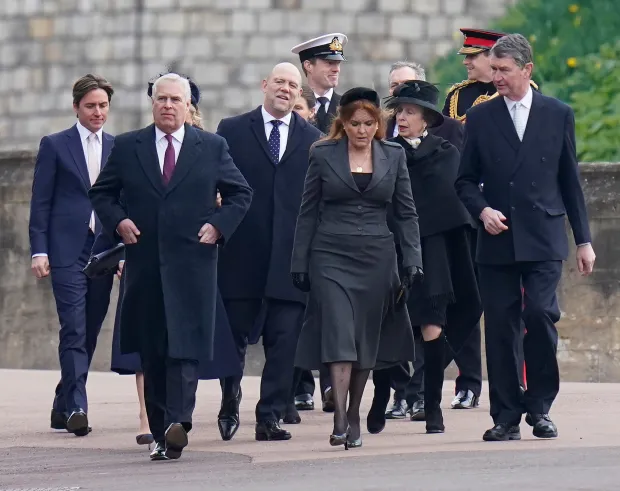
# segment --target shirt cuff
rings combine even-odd
[[[46,253],[37,253],[32,255],[32,258],[39,257],[48,257],[48,254]]]
[[[586,245],[590,245],[591,243],[589,242],[585,242],[587,243],[577,244],[577,247],[581,247]]]

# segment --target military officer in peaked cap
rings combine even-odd
[[[313,91],[317,99],[316,112],[316,124],[320,131],[327,134],[337,109],[341,95],[334,93],[339,81],[341,62],[346,61],[343,50],[348,40],[346,34],[336,33],[330,33],[311,39],[293,47],[291,51],[299,56],[303,71],[307,79],[307,83]]]
[[[292,48],[291,52],[299,56],[303,72],[307,79],[307,84],[313,91],[317,101],[315,107],[315,125],[322,132],[328,135],[332,121],[335,117],[341,96],[335,92],[339,79],[341,62],[346,61],[343,50],[348,41],[347,35],[340,33],[331,33],[319,36],[304,42]],[[311,372],[307,370],[298,370],[295,379],[301,382],[294,388],[295,398],[295,404],[298,410],[309,410],[314,409],[313,393],[315,388],[314,379]],[[334,407],[328,370],[322,369],[320,375],[321,394],[324,412],[332,412]]]
[[[448,93],[442,113],[464,123],[467,110],[498,95],[492,80],[492,72],[489,59],[489,52],[499,38],[506,34],[494,31],[468,28],[460,29],[464,36],[463,46],[459,49],[458,54],[465,56],[463,63],[467,69],[468,75],[467,79],[452,86]],[[531,84],[534,89],[539,89],[532,80]]]

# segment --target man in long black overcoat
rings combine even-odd
[[[145,378],[145,399],[150,428],[156,442],[155,450],[151,454],[152,460],[177,459],[187,444],[187,433],[191,428],[198,377],[198,359],[212,359],[216,299],[218,246],[228,242],[247,212],[252,199],[252,191],[231,158],[226,141],[219,136],[198,130],[184,123],[190,104],[190,87],[186,79],[175,74],[166,74],[156,81],[153,88],[153,124],[143,129],[119,135],[106,166],[88,194],[106,232],[126,244],[125,291],[121,309],[121,349],[123,353],[140,352]],[[216,207],[216,194],[218,189],[223,199],[222,207]]]
[[[217,133],[227,139],[233,159],[254,191],[252,205],[235,235],[219,257],[218,282],[240,358],[240,363],[244,363],[249,334],[258,322],[261,328],[266,361],[262,374],[260,399],[256,407],[256,440],[282,440],[290,438],[290,433],[279,426],[280,418],[292,423],[300,422],[298,416],[285,418],[286,404],[292,401],[293,363],[307,297],[294,287],[290,274],[290,263],[295,230],[308,164],[310,146],[321,137],[321,132],[291,110],[301,91],[301,73],[291,63],[283,63],[276,66],[262,84],[264,103],[250,112],[220,121]],[[222,407],[217,420],[222,439],[230,440],[239,427],[239,403],[241,399],[241,377],[230,377],[222,380]]]

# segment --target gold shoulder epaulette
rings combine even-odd
[[[455,84],[449,89],[448,94],[449,94],[456,90],[476,82],[476,80],[469,80],[469,79]]]
[[[539,88],[537,84],[532,80],[530,80],[530,85],[536,90],[540,89]]]

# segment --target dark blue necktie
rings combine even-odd
[[[280,146],[280,132],[279,127],[283,122],[279,120],[272,120],[271,123],[273,126],[269,137],[268,144],[269,150],[272,158],[275,164],[279,164]]]

